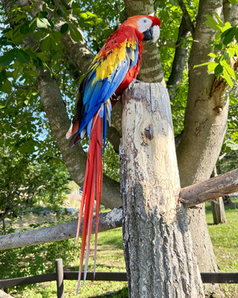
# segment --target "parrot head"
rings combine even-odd
[[[153,16],[138,15],[136,16],[130,17],[120,26],[131,26],[138,31],[140,35],[142,40],[152,40],[152,43],[156,42],[159,37],[160,33],[160,28],[161,22],[158,18]]]

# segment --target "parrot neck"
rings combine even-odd
[[[142,41],[144,38],[144,34],[140,32],[137,28],[137,26],[133,24],[128,24],[124,23],[120,26],[119,30],[120,29],[126,30],[126,26],[127,27],[133,28],[138,39],[138,40]]]

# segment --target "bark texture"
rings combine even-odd
[[[226,173],[199,183],[188,186],[181,189],[179,196],[182,201],[185,208],[188,208],[207,201],[216,199],[222,196],[238,191],[238,169],[234,170]]]
[[[178,202],[178,196],[180,187],[173,132],[172,119],[168,94],[165,88],[160,84],[151,84],[141,83],[135,85],[132,91],[128,90],[124,93],[122,104],[122,139],[120,149],[121,171],[121,188],[124,218],[123,225],[123,244],[128,278],[129,296],[139,298],[144,297],[148,298],[161,297],[204,297],[202,284],[196,260],[194,256],[191,238],[185,213],[183,208]]]
[[[199,5],[199,11],[193,38],[198,42],[193,43],[190,55],[189,64],[189,88],[184,127],[182,138],[177,150],[177,154],[180,174],[181,186],[183,187],[209,179],[220,152],[226,128],[229,100],[226,91],[226,84],[221,80],[217,80],[213,74],[208,75],[206,67],[202,67],[194,69],[194,65],[202,63],[209,60],[208,54],[211,50],[209,43],[214,39],[215,33],[211,28],[204,24],[206,15],[212,15],[215,10],[222,19],[223,17],[223,1],[205,0],[200,0]],[[205,206],[200,207],[188,210],[189,228],[193,238],[194,247],[198,260],[200,271],[207,272],[218,271],[218,267],[207,227],[205,215]]]
[[[14,248],[34,245],[75,238],[76,233],[77,229],[78,221],[71,222],[53,226],[32,230],[28,231],[9,234],[0,236],[0,251],[2,250]],[[119,227],[122,225],[122,208],[118,208],[111,211],[107,213],[101,213],[99,216],[99,227],[98,231],[101,232]],[[95,230],[95,219],[94,217],[92,229],[93,234]],[[81,236],[83,228],[83,223],[82,221],[80,231]]]
[[[224,198],[220,197],[218,199],[211,201],[211,206],[213,217],[213,223],[216,224],[222,223],[226,223],[226,218],[223,199]]]
[[[211,201],[211,207],[213,218],[213,223],[216,224],[222,223],[226,223],[226,217],[224,205],[223,199],[224,198],[220,197],[216,199]],[[217,171],[216,165],[213,170],[212,177],[216,177],[218,176]],[[235,178],[236,180],[236,177]]]

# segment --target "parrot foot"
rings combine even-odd
[[[133,79],[133,80],[128,86],[128,88],[131,92],[133,88],[136,83],[138,83],[143,82],[137,79]]]

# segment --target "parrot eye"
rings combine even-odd
[[[141,33],[142,33],[149,29],[152,24],[152,20],[149,19],[145,17],[142,18],[137,21],[138,29]]]

